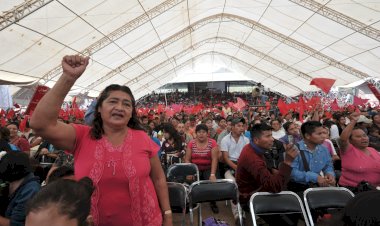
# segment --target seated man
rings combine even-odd
[[[292,145],[285,145],[286,151],[284,161],[279,165],[278,170],[274,170],[272,167],[267,165],[266,157],[272,148],[274,140],[272,136],[272,128],[266,124],[256,124],[251,129],[252,142],[244,147],[240,155],[237,166],[237,170],[235,175],[239,190],[240,195],[239,200],[245,210],[247,210],[249,200],[252,194],[259,191],[270,192],[280,192],[285,189],[290,178],[291,170],[291,165],[294,159],[297,157],[298,153],[297,149]],[[264,220],[271,225],[286,225],[279,219],[271,216],[272,219],[266,218]]]
[[[296,144],[300,152],[300,153],[293,162],[292,165],[291,181],[288,186],[288,189],[295,192],[301,192],[310,187],[318,186],[323,187],[336,185],[335,176],[332,160],[329,152],[326,147],[322,145],[324,141],[324,129],[319,121],[307,121],[301,127],[301,132],[304,139]]]

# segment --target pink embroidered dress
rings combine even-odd
[[[120,225],[129,226],[158,226],[162,225],[162,215],[153,183],[150,177],[150,159],[157,154],[159,147],[147,136],[145,132],[129,128],[128,133],[123,142],[120,146],[113,146],[104,136],[99,140],[90,139],[90,127],[82,125],[73,125],[76,131],[76,141],[74,153],[75,161],[75,175],[77,179],[87,176],[91,178],[95,185],[95,190],[92,197],[91,213],[97,226],[116,226]]]
[[[345,152],[341,152],[342,172],[338,183],[342,186],[346,186],[357,187],[358,183],[364,180],[375,186],[380,186],[380,153],[371,147],[367,147],[367,149],[370,153],[370,155],[367,155],[362,151],[356,148],[351,144],[350,144]]]

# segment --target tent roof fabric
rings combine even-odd
[[[343,86],[366,78],[380,78],[380,2],[371,0],[270,0],[258,1],[232,0],[217,1],[211,0],[141,0],[137,1],[107,0],[78,1],[70,0],[5,0],[0,9],[3,13],[0,19],[0,80],[29,83],[36,82],[49,86],[53,86],[61,74],[60,62],[63,56],[69,54],[80,54],[92,57],[91,61],[85,73],[80,77],[71,91],[73,93],[87,93],[91,96],[97,96],[100,91],[112,83],[125,84],[131,88],[137,99],[172,81],[189,81],[180,77],[188,76],[198,62],[227,68],[280,93],[291,96],[318,89],[308,84],[315,77],[336,78],[335,86]]]

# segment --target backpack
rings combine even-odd
[[[225,221],[218,219],[213,218],[215,217],[210,217],[208,218],[203,220],[202,222],[202,226],[229,226]]]

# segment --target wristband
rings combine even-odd
[[[168,215],[173,213],[172,212],[169,208],[169,210],[164,211],[164,215]]]
[[[215,174],[210,174],[210,176],[215,176]]]

